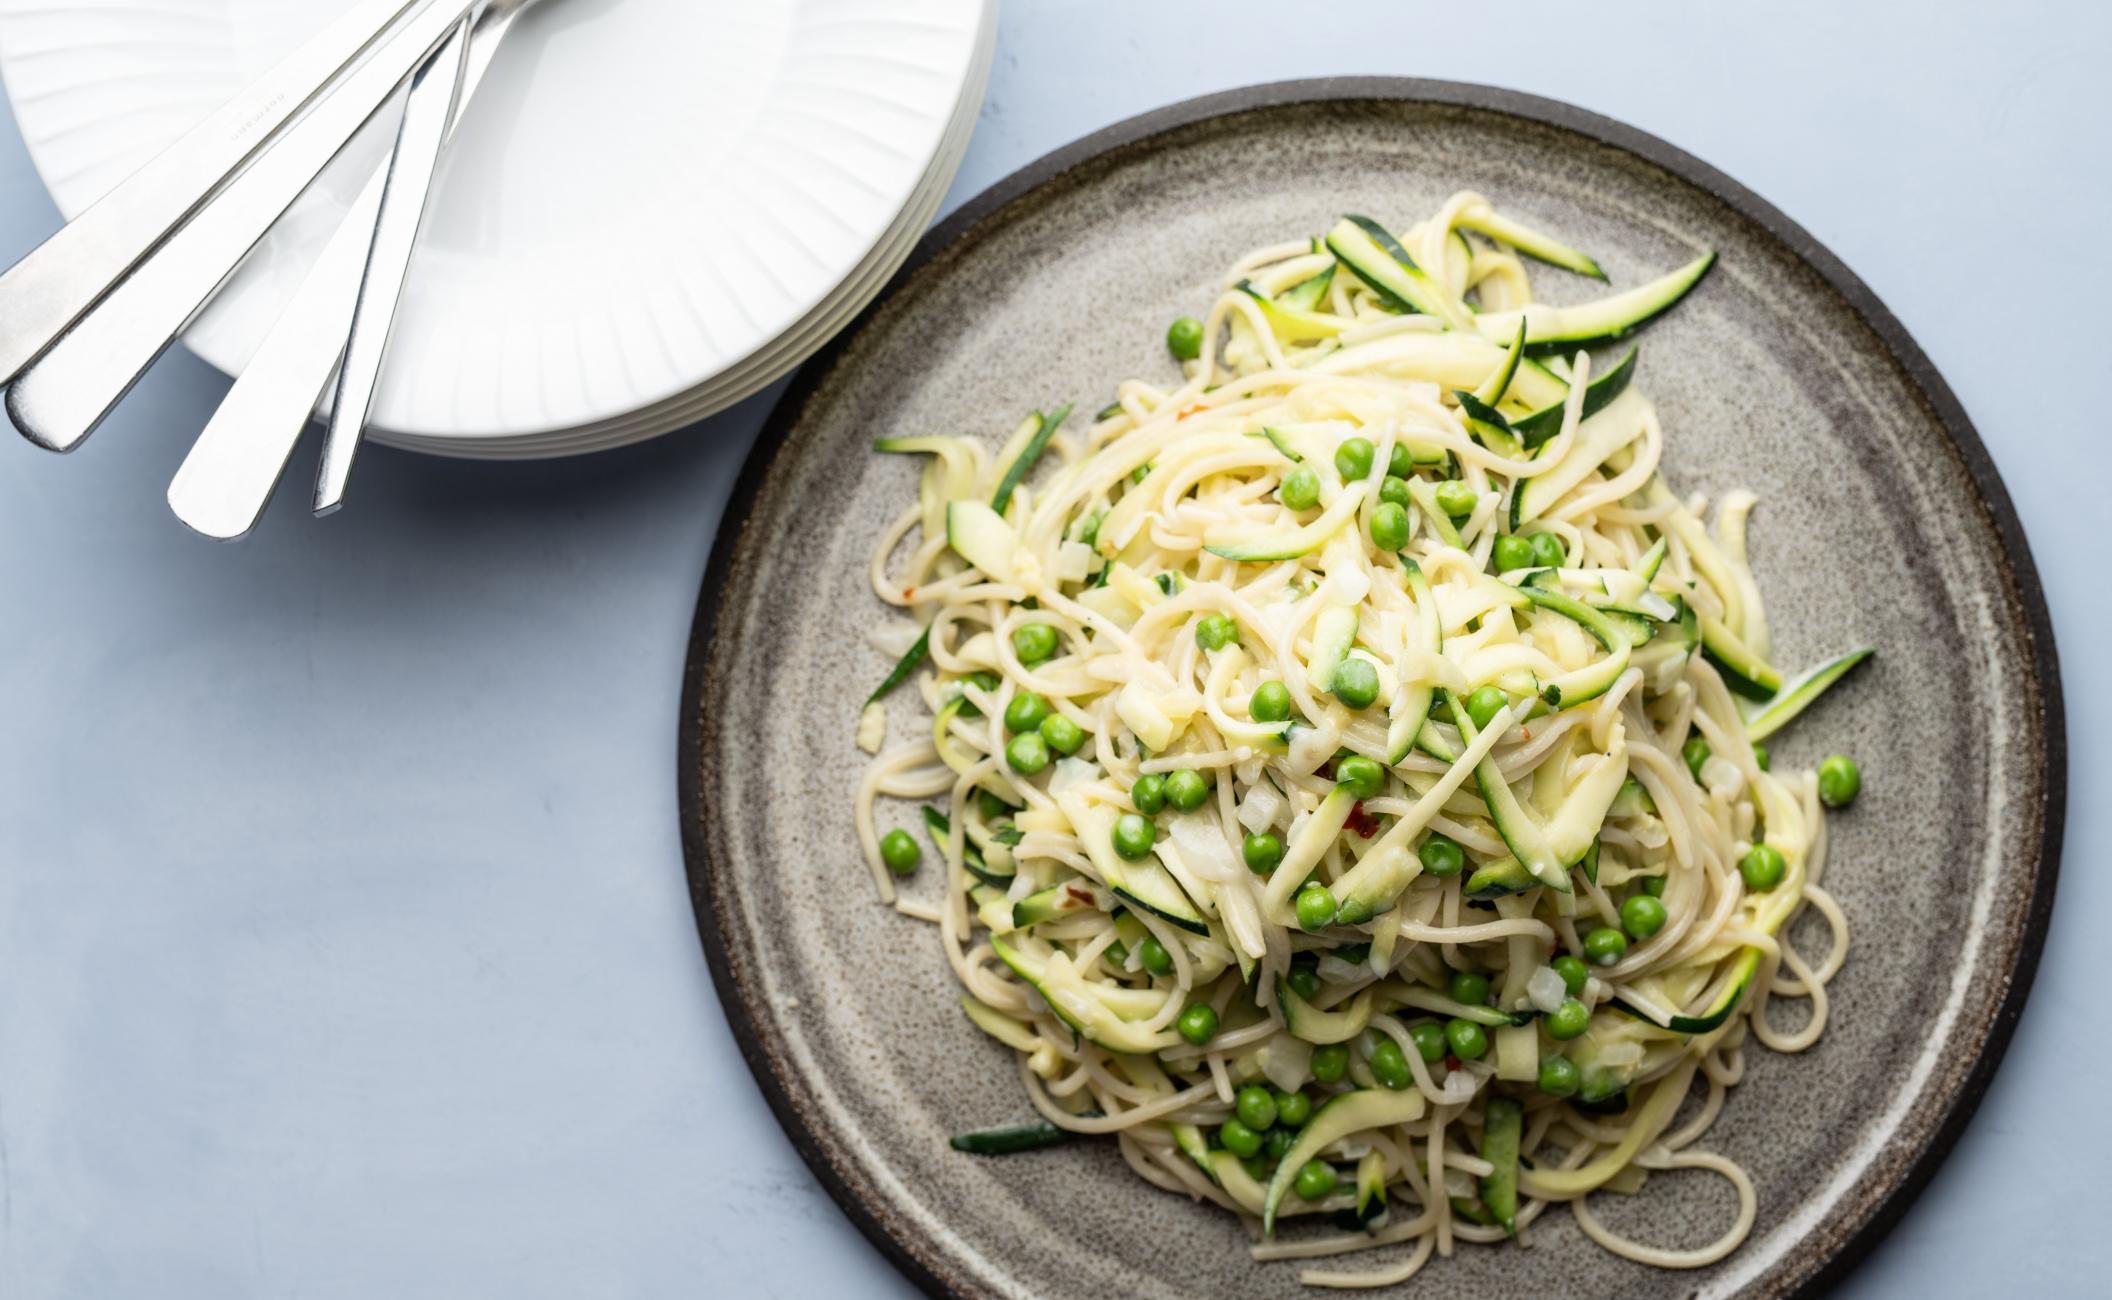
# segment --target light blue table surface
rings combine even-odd
[[[695,939],[678,846],[673,759],[680,669],[697,586],[727,492],[775,390],[695,428],[637,449],[560,463],[481,466],[376,450],[363,459],[349,510],[319,523],[284,498],[247,545],[222,547],[188,534],[162,506],[163,487],[225,381],[182,353],[164,360],[85,450],[63,461],[0,436],[0,1297],[249,1297],[908,1296],[910,1289],[837,1211],[777,1129],[729,1036]],[[2072,808],[2059,906],[2029,1011],[1981,1112],[1919,1204],[1846,1288],[1853,1295],[2101,1294],[2112,1267],[2100,1112],[2112,1057],[2103,1004],[2112,713],[2091,669],[2112,633],[2103,581],[2108,492],[2103,331],[2112,200],[2112,10],[2098,3],[1517,6],[1342,4],[1326,22],[1278,5],[1011,2],[981,123],[948,205],[1073,138],[1143,110],[1244,83],[1352,72],[1446,77],[1525,88],[1629,121],[1707,159],[1778,205],[1856,268],[1920,340],[1975,419],[2027,523],[2067,660]],[[0,263],[26,252],[57,224],[14,132],[0,129]]]

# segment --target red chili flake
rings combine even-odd
[[[904,589],[903,596],[905,600],[913,600],[916,594],[917,588],[913,586]]]
[[[1445,1065],[1448,1073],[1457,1071],[1462,1068],[1462,1062],[1455,1056],[1448,1054],[1445,1059]]]
[[[1177,422],[1187,419],[1192,415],[1207,410],[1203,404],[1193,404],[1179,412],[1176,417]]]
[[[1081,888],[1074,884],[1066,887],[1066,894],[1082,906],[1092,906],[1096,900],[1090,891]]]
[[[1362,801],[1354,804],[1345,824],[1350,831],[1362,839],[1370,839],[1380,827],[1380,820],[1377,815],[1367,812]]]

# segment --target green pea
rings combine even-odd
[[[1090,547],[1096,543],[1099,529],[1104,517],[1101,512],[1094,512],[1084,517],[1075,534],[1075,539]]]
[[[1702,767],[1712,755],[1712,750],[1708,743],[1697,734],[1689,737],[1682,747],[1682,757],[1695,780],[1700,781]]]
[[[1131,473],[1130,477],[1132,482],[1136,484],[1142,484],[1149,476],[1153,468],[1152,463],[1148,462],[1136,467]]]
[[[1166,807],[1165,778],[1157,773],[1140,777],[1131,787],[1130,796],[1132,804],[1138,811],[1147,815],[1154,815]]]
[[[1817,774],[1820,799],[1829,808],[1842,808],[1853,802],[1860,792],[1861,779],[1858,765],[1848,756],[1835,754],[1821,761]]]
[[[1352,437],[1339,444],[1334,455],[1334,463],[1342,479],[1346,483],[1362,480],[1371,472],[1375,456],[1375,448],[1369,440],[1361,437]]]
[[[1560,538],[1552,533],[1543,532],[1531,535],[1527,540],[1532,548],[1533,562],[1537,567],[1560,568],[1566,560],[1566,551]]]
[[[1196,811],[1207,801],[1211,788],[1209,780],[1194,769],[1181,769],[1167,775],[1165,789],[1166,800],[1176,809],[1183,812]]]
[[[1770,752],[1764,744],[1756,743],[1752,746],[1755,764],[1759,770],[1765,772],[1770,770]]]
[[[1171,975],[1175,968],[1174,960],[1168,951],[1156,937],[1148,936],[1138,944],[1139,965],[1148,973],[1157,976]]]
[[[1292,967],[1285,976],[1286,986],[1301,999],[1311,1001],[1319,992],[1321,984],[1316,968],[1309,964],[1300,964]]]
[[[1300,1198],[1309,1202],[1315,1202],[1323,1199],[1333,1192],[1337,1186],[1338,1176],[1332,1167],[1319,1160],[1307,1161],[1295,1176],[1294,1189]]]
[[[1462,1060],[1477,1060],[1489,1050],[1489,1037],[1485,1027],[1474,1021],[1462,1018],[1453,1018],[1445,1024],[1445,1037],[1452,1054]]]
[[[1272,833],[1266,832],[1259,834],[1247,834],[1242,841],[1242,858],[1248,869],[1256,874],[1266,875],[1280,863],[1284,855],[1284,846],[1279,837]]]
[[[970,674],[966,680],[974,685],[981,691],[986,694],[996,691],[1002,681],[996,673],[984,669]]]
[[[1265,1184],[1271,1179],[1275,1165],[1265,1152],[1243,1159],[1240,1163],[1250,1178]]]
[[[1201,321],[1191,316],[1183,316],[1176,319],[1169,327],[1167,334],[1167,346],[1175,357],[1182,360],[1191,360],[1199,357],[1204,337],[1204,327]]]
[[[1472,1006],[1485,1005],[1490,991],[1490,982],[1484,974],[1466,971],[1454,971],[1448,979],[1448,992],[1453,1001]]]
[[[1550,961],[1550,967],[1563,979],[1566,993],[1573,998],[1582,993],[1589,978],[1589,969],[1584,962],[1574,955],[1564,954]]]
[[[1409,1032],[1418,1054],[1426,1064],[1434,1064],[1442,1061],[1449,1051],[1442,1026],[1432,1022],[1423,1022],[1411,1027]]]
[[[1016,733],[1036,730],[1051,713],[1051,705],[1045,697],[1037,693],[1024,693],[1015,696],[1007,706],[1004,716],[1005,727],[1010,731]]]
[[[1408,544],[1410,530],[1409,519],[1404,506],[1389,502],[1381,504],[1374,509],[1369,526],[1370,535],[1374,545],[1385,551],[1398,552]]]
[[[1609,927],[1598,927],[1586,934],[1583,941],[1586,959],[1593,965],[1603,967],[1618,963],[1627,953],[1627,940],[1620,930]]]
[[[1478,503],[1479,495],[1465,482],[1455,479],[1448,479],[1436,485],[1435,498],[1439,508],[1452,518],[1459,518],[1470,514]]]
[[[1384,789],[1385,769],[1378,761],[1362,755],[1352,755],[1338,760],[1334,769],[1336,782],[1349,787],[1353,795],[1359,799],[1375,798]]]
[[[1770,892],[1781,883],[1786,873],[1787,864],[1783,855],[1769,844],[1755,844],[1741,859],[1740,872],[1748,888],[1755,892]]]
[[[1264,1137],[1262,1159],[1267,1162],[1268,1170],[1260,1180],[1266,1182],[1268,1173],[1272,1173],[1274,1168],[1287,1154],[1296,1141],[1297,1134],[1289,1129],[1278,1127],[1269,1130]]]
[[[915,838],[902,829],[892,829],[880,839],[880,851],[884,864],[897,875],[908,875],[915,871],[921,859],[921,850]]]
[[[1667,884],[1667,877],[1663,875],[1643,877],[1638,883],[1640,889],[1643,894],[1653,898],[1662,898]]]
[[[1399,1043],[1390,1036],[1378,1036],[1371,1053],[1370,1066],[1374,1077],[1386,1088],[1397,1091],[1406,1090],[1414,1084],[1413,1074]]]
[[[1404,479],[1412,475],[1414,468],[1413,456],[1404,442],[1397,440],[1390,450],[1387,471],[1388,475]]]
[[[1332,686],[1334,695],[1350,708],[1360,710],[1370,707],[1378,698],[1379,680],[1376,668],[1370,661],[1353,657],[1346,660],[1337,668]]]
[[[1085,742],[1085,734],[1080,726],[1069,718],[1060,714],[1053,714],[1041,723],[1039,732],[1052,750],[1059,754],[1068,755],[1075,753]]]
[[[1127,859],[1141,859],[1150,853],[1155,839],[1155,826],[1151,820],[1137,813],[1124,813],[1117,819],[1111,837],[1117,853]]]
[[[1295,906],[1296,918],[1300,926],[1308,931],[1324,928],[1332,924],[1337,912],[1337,902],[1326,886],[1313,882],[1305,885],[1297,894]]]
[[[1255,1156],[1263,1149],[1263,1134],[1235,1116],[1226,1119],[1221,1126],[1218,1133],[1219,1142],[1225,1149],[1242,1158]]]
[[[1666,908],[1660,900],[1647,894],[1636,894],[1625,900],[1619,908],[1622,927],[1629,936],[1638,941],[1647,939],[1661,930],[1667,919]]]
[[[1317,474],[1307,466],[1300,465],[1289,472],[1284,478],[1278,492],[1279,498],[1283,505],[1295,511],[1314,509],[1319,503],[1321,487]]]
[[[1013,646],[1022,664],[1033,665],[1047,660],[1053,656],[1057,647],[1057,633],[1053,627],[1042,623],[1028,623],[1015,628],[1012,634]]]
[[[1532,544],[1522,536],[1506,535],[1497,539],[1493,547],[1492,556],[1497,572],[1502,573],[1533,566],[1534,560]]]
[[[1301,1091],[1279,1091],[1274,1094],[1277,1113],[1277,1122],[1286,1133],[1304,1126],[1310,1118],[1313,1109],[1311,1097]]]
[[[1582,1002],[1572,997],[1563,1001],[1546,1019],[1546,1026],[1551,1037],[1558,1041],[1566,1041],[1578,1037],[1588,1029],[1591,1018],[1590,1009]]]
[[[1038,732],[1026,732],[1013,737],[1006,747],[1005,753],[1008,765],[1014,770],[1026,775],[1033,775],[1043,770],[1050,760],[1049,746]]]
[[[1405,509],[1412,501],[1406,479],[1391,473],[1384,478],[1379,493],[1381,503],[1401,506]]]
[[[1463,848],[1455,841],[1440,833],[1432,832],[1425,839],[1418,852],[1419,859],[1425,871],[1436,877],[1447,877],[1456,875],[1463,869],[1465,861]]]
[[[1250,697],[1249,710],[1251,719],[1261,722],[1279,722],[1289,719],[1291,708],[1291,698],[1287,688],[1281,681],[1272,680],[1261,683]]]
[[[1310,1057],[1309,1066],[1314,1079],[1324,1085],[1338,1082],[1346,1075],[1349,1059],[1349,1048],[1343,1044],[1332,1044],[1315,1048]]]
[[[1217,650],[1227,645],[1238,644],[1241,639],[1236,621],[1224,614],[1213,614],[1199,620],[1196,626],[1196,640],[1203,650]]]
[[[1207,1004],[1197,1003],[1186,1007],[1176,1021],[1176,1031],[1186,1041],[1193,1045],[1201,1046],[1207,1044],[1217,1031],[1219,1019],[1216,1010]]]
[[[1473,692],[1466,702],[1466,710],[1477,731],[1486,728],[1501,709],[1509,703],[1509,697],[1502,689],[1492,685],[1484,685]]]
[[[1249,1084],[1240,1088],[1236,1096],[1234,1111],[1236,1116],[1242,1123],[1259,1132],[1270,1128],[1277,1122],[1277,1109],[1273,1094],[1267,1087]]]
[[[996,822],[1012,811],[1011,807],[1001,798],[990,790],[978,788],[976,792],[977,796],[978,808],[984,821],[989,822]]]
[[[1579,1089],[1581,1081],[1581,1073],[1575,1063],[1562,1056],[1549,1056],[1541,1061],[1538,1083],[1541,1090],[1552,1097],[1565,1098],[1575,1095]]]

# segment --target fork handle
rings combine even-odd
[[[432,0],[364,0],[116,187],[0,276],[0,386],[8,383],[249,158],[263,144],[406,11]]]

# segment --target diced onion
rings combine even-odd
[[[1480,1085],[1480,1077],[1473,1071],[1464,1068],[1448,1072],[1438,1093],[1441,1104],[1462,1104],[1472,1099]]]
[[[1214,812],[1204,811],[1176,816],[1171,819],[1169,838],[1178,852],[1181,863],[1199,877],[1220,882],[1237,880],[1246,870],[1229,845]]]
[[[1713,755],[1703,763],[1700,774],[1702,782],[1711,793],[1729,798],[1734,797],[1743,789],[1744,781],[1743,775],[1736,765],[1721,757]]]
[[[1066,582],[1084,582],[1091,573],[1091,563],[1094,553],[1092,548],[1080,542],[1066,541],[1059,545],[1056,572],[1058,580]]]
[[[1310,1045],[1288,1035],[1277,1035],[1259,1055],[1259,1061],[1262,1072],[1276,1087],[1287,1092],[1296,1091],[1310,1078]]]
[[[1251,834],[1258,834],[1274,824],[1283,807],[1283,800],[1273,786],[1264,781],[1251,787],[1239,808],[1238,819],[1242,827]]]
[[[922,634],[922,629],[913,623],[894,621],[875,626],[868,634],[868,641],[874,648],[892,659],[899,659]]]
[[[1291,771],[1298,776],[1309,776],[1331,759],[1340,745],[1339,733],[1330,725],[1298,730],[1289,746],[1288,761]]]
[[[1527,984],[1527,999],[1534,1009],[1544,1014],[1552,1014],[1567,998],[1566,986],[1562,977],[1551,966],[1541,966],[1534,971]]]
[[[1644,1046],[1639,1042],[1630,1040],[1611,1043],[1602,1048],[1596,1058],[1595,1064],[1614,1069],[1619,1069],[1640,1063],[1644,1055]]]

